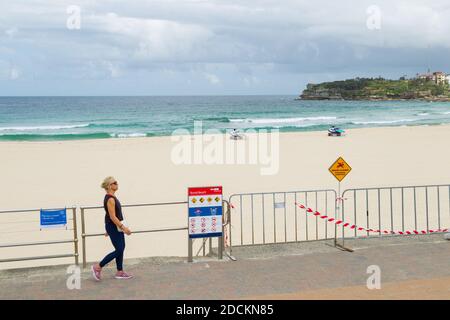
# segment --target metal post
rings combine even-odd
[[[414,192],[414,209],[415,225],[415,230],[417,230],[417,212],[416,197],[416,187],[413,188]]]
[[[193,255],[192,240],[193,239],[189,238],[189,234],[188,235],[188,262],[193,262]],[[189,233],[189,231],[187,232]]]
[[[209,251],[208,256],[212,256],[213,251],[212,248],[212,238],[209,238]]]
[[[189,194],[187,197],[187,225],[188,227],[187,231],[188,243],[188,263],[189,263],[193,262],[193,243],[191,237],[190,239],[189,230],[190,223],[189,218]]]
[[[402,232],[404,232],[405,231],[404,226],[404,189],[402,186],[401,190],[402,194]]]
[[[284,193],[284,226],[285,235],[284,239],[285,237],[285,242],[287,242],[287,220],[286,203],[286,193]]]
[[[440,212],[441,211],[440,208],[440,189],[438,185],[437,189],[437,193],[438,209],[438,227],[439,231],[441,229]]]
[[[367,225],[367,229],[370,229],[369,220],[369,216],[368,201],[368,191],[366,188],[366,209]],[[367,236],[369,236],[369,231],[367,231]]]
[[[273,208],[274,224],[274,243],[278,242],[277,241],[276,234],[276,222],[275,205],[275,193],[273,193]]]
[[[79,263],[79,259],[78,246],[77,229],[76,212],[76,206],[74,206],[72,207],[73,213],[73,220],[74,238],[74,249],[75,263],[78,267]]]
[[[86,268],[86,261],[87,263],[86,254],[86,239],[85,220],[85,213],[84,208],[81,208],[81,215],[82,233],[82,242],[83,260],[83,268]]]
[[[254,204],[253,193],[251,196],[251,211],[252,227],[252,244],[254,244],[254,214],[253,209],[254,211],[253,202]]]
[[[342,244],[338,244],[335,235],[335,247],[339,248],[339,249],[344,251],[353,252],[353,249],[352,249],[345,247],[345,238],[344,223],[342,223]],[[337,205],[338,209],[338,218],[339,216],[339,212],[341,212],[341,218],[338,220],[344,221],[345,218],[344,217],[345,213],[344,208],[343,193],[341,196],[341,188],[340,183],[339,181],[338,188],[338,192],[339,196],[338,197],[339,201],[342,201],[342,211],[340,211],[340,205]],[[337,227],[336,223],[335,226],[335,234],[336,236]]]
[[[265,244],[265,217],[264,206],[265,208],[264,201],[264,194],[262,194],[262,215],[263,231],[263,244]]]
[[[297,217],[297,194],[296,191],[294,195],[295,197],[295,240],[297,243],[298,239],[298,233],[297,228],[298,230]]]
[[[328,204],[327,196],[328,192],[326,190],[325,193],[325,215],[328,216],[328,208],[327,204]],[[325,239],[328,239],[327,227],[328,223],[326,222],[324,223],[325,229]]]
[[[426,214],[427,224],[427,228],[426,232],[429,233],[429,222],[428,205],[428,187],[425,187],[426,207]]]
[[[202,248],[203,258],[206,254],[206,249],[205,247],[207,239],[205,239],[207,238],[203,239],[202,244]]]
[[[306,210],[305,211],[305,224],[306,236],[306,240],[308,240],[308,214]],[[308,206],[308,195],[307,197],[308,193],[306,191],[305,193],[305,206],[307,210]]]
[[[223,259],[224,240],[224,238],[225,237],[222,236],[218,237],[218,259],[221,260]]]
[[[241,226],[240,224],[241,234],[241,245],[243,245],[243,221],[242,206],[243,208],[242,194],[240,197],[240,220]]]
[[[390,188],[390,204],[391,220],[391,232],[394,231],[393,222],[393,201],[392,188]]]
[[[354,190],[354,224],[357,225],[357,215],[356,211],[357,201],[357,192],[358,191]],[[357,228],[355,228],[354,233],[355,233],[355,237],[357,237]]]
[[[228,208],[227,212],[228,214],[227,219],[229,227],[229,232],[230,250],[230,257],[232,254],[232,230],[231,211],[231,202],[228,203]]]
[[[381,232],[382,227],[381,226],[381,201],[380,197],[381,197],[380,193],[380,189],[378,187],[377,191],[378,201],[378,209],[379,225],[379,235],[381,236],[382,233]]]
[[[318,211],[318,193],[316,190],[315,195],[315,211]],[[315,220],[316,224],[316,240],[318,240],[318,219],[317,215]]]
[[[335,203],[335,209],[336,207],[335,215],[334,219],[335,219],[335,223],[340,214],[340,207],[339,202],[341,197],[341,193],[340,182],[338,182],[338,196]],[[336,248],[337,244],[337,227],[336,222],[335,225],[335,234],[334,245]],[[344,238],[344,233],[343,236]]]

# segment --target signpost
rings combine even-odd
[[[222,215],[223,208],[222,195],[222,186],[216,186],[214,187],[194,187],[188,188],[188,233],[189,237],[188,242],[188,261],[192,263],[193,259],[192,249],[193,243],[193,239],[198,238],[207,238],[218,237],[219,241],[218,250],[218,255],[219,259],[222,259],[223,244]]]
[[[336,220],[340,215],[340,201],[344,201],[341,197],[341,182],[348,174],[352,169],[348,163],[340,156],[329,168],[330,173],[338,180],[338,197],[336,207],[336,213],[337,215]],[[337,226],[335,223],[335,233],[334,244],[335,246],[350,252],[353,252],[353,250],[345,247],[337,243]],[[344,233],[343,236],[344,239]]]

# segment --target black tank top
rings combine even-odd
[[[110,198],[114,198],[115,202],[115,210],[116,216],[121,222],[123,219],[122,210],[121,205],[119,201],[116,197],[109,194],[106,194],[104,198],[104,208],[106,213],[105,218],[105,224],[114,224],[111,219],[108,212],[107,203]]]

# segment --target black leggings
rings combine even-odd
[[[125,246],[125,237],[123,232],[119,232],[115,224],[107,223],[106,222],[105,227],[106,231],[108,234],[115,249],[116,250],[110,253],[106,256],[104,258],[100,263],[100,267],[102,268],[115,258],[118,272],[123,270],[123,257]]]

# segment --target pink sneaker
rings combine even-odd
[[[118,271],[115,276],[115,279],[129,279],[133,278],[133,276],[123,271]]]
[[[101,268],[99,269],[96,268],[95,265],[92,265],[91,269],[92,273],[93,276],[96,281],[100,281],[101,279]]]

